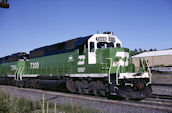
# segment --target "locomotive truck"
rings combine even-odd
[[[14,54],[1,58],[0,59],[0,84],[13,85],[21,87],[35,88],[50,89],[54,90],[65,91],[74,93],[94,95],[99,96],[103,96],[116,95],[125,98],[133,99],[137,99],[144,98],[151,95],[152,91],[151,88],[151,73],[147,62],[143,59],[140,60],[140,65],[139,70],[140,71],[136,72],[129,53],[129,49],[125,48],[122,48],[122,42],[111,32],[105,32],[102,34],[94,34],[89,36],[77,38],[63,42],[51,45],[38,48],[33,50],[28,54],[22,52]]]

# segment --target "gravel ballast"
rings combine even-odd
[[[172,95],[172,79],[172,74],[168,74],[158,73],[153,73],[152,78],[152,84],[162,84],[162,85],[156,85],[152,85],[153,94],[157,94],[168,95]],[[166,84],[168,85],[163,85],[163,84]],[[170,84],[171,84],[171,86],[169,85],[167,84]]]
[[[101,102],[89,100],[77,98],[68,97],[53,95],[49,94],[45,94],[45,100],[47,100],[47,101],[59,104],[69,104],[77,106],[83,106],[83,107],[98,111],[100,113],[167,113],[170,111],[163,110],[159,110],[155,109],[147,108],[138,107],[130,105],[124,105],[117,103],[111,103]],[[6,92],[12,96],[21,97],[25,97],[27,99],[34,101],[41,101],[43,93],[39,92],[29,91],[22,90],[18,88],[11,87],[5,86],[0,86],[0,90],[1,89]]]

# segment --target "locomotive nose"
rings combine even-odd
[[[137,92],[133,90],[134,89],[130,86],[125,87],[121,88],[118,90],[118,96],[119,96],[126,99],[135,100],[141,100],[145,98],[145,97],[142,91],[137,91]]]

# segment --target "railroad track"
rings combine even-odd
[[[140,102],[152,104],[162,104],[162,106],[164,105],[168,105],[166,106],[170,105],[171,107],[172,103],[172,100],[162,99],[148,98],[145,99],[140,101]]]
[[[156,94],[152,94],[152,96],[150,98],[163,99],[167,99],[172,101],[172,95],[168,95]]]
[[[167,86],[172,87],[172,84],[166,84],[158,83],[154,83],[150,85],[157,86],[165,86],[163,87]]]
[[[172,84],[165,84],[155,83],[157,84],[153,83],[155,84],[150,84],[152,85],[153,93],[152,97],[150,98],[156,98],[159,99],[157,98],[162,99],[172,99]]]
[[[75,99],[79,99],[83,101],[85,100],[88,101],[100,102],[101,103],[113,104],[117,105],[118,104],[127,106],[131,106],[145,108],[160,110],[165,110],[169,112],[172,112],[172,100],[170,99],[151,98],[149,98],[142,100],[138,101],[128,100],[117,100],[109,99],[105,97],[99,97],[84,95],[75,94],[59,92],[43,90],[37,89],[23,88],[19,88],[12,86],[6,86],[0,85],[0,88],[6,89],[8,88],[12,88],[16,90],[19,90],[21,92],[28,92],[32,93],[32,92],[44,94],[43,93],[46,95],[51,95],[54,97],[52,98],[45,99],[48,101],[48,100],[52,100],[56,98],[57,97],[66,97]]]

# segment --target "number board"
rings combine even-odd
[[[115,42],[115,38],[113,37],[109,37],[109,41],[114,43]]]
[[[107,40],[107,38],[105,37],[96,37],[96,40],[100,42],[106,42]]]

